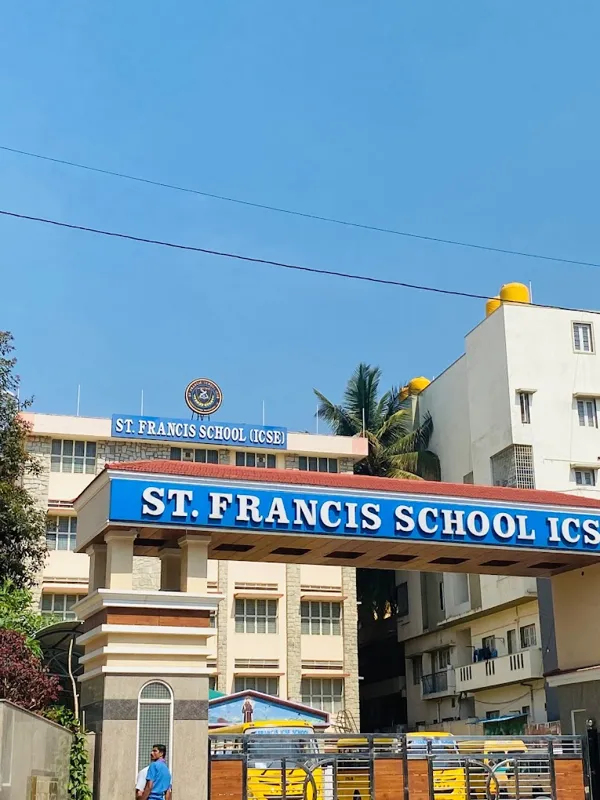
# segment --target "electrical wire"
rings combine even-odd
[[[430,242],[512,256],[564,264],[600,268],[600,263],[560,257],[487,245],[483,245],[456,239],[449,239],[347,220],[252,201],[152,179],[89,165],[65,159],[61,159],[0,144],[0,150],[11,153],[123,179],[227,202],[321,222]]]
[[[481,300],[495,299],[491,296],[436,287],[333,270],[305,266],[201,247],[137,236],[132,234],[111,231],[40,217],[0,209],[0,215],[27,221],[114,238],[180,250],[200,253],[208,255],[314,274],[330,276],[371,283],[411,289],[449,296]],[[600,313],[600,312],[563,306],[528,303],[522,303],[530,306],[581,313]],[[521,301],[510,301],[518,305]]]

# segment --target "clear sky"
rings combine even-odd
[[[0,43],[0,144],[256,201],[443,237],[598,262],[600,4],[591,0],[424,0],[305,0],[301,3],[266,0],[50,2],[4,4]],[[137,413],[143,388],[147,414],[186,416],[182,392],[189,379],[206,375],[221,384],[225,397],[220,419],[259,423],[264,399],[268,423],[314,431],[315,386],[335,401],[359,360],[381,365],[387,384],[438,374],[462,352],[464,334],[484,316],[484,303],[308,275],[113,240],[2,218],[0,222],[0,327],[14,332],[24,390],[36,397],[35,410],[74,414],[79,383],[82,414]],[[600,270],[498,255],[334,226],[141,185],[0,152],[0,208],[255,256],[491,294],[509,280],[532,281],[535,301],[599,308]]]

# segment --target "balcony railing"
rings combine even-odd
[[[448,670],[445,670],[422,676],[422,695],[425,696],[447,692],[449,688]]]
[[[456,668],[456,691],[461,692],[492,687],[529,679],[541,678],[543,673],[541,649],[537,648],[531,648],[520,652],[470,664]]]

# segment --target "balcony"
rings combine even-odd
[[[429,674],[423,675],[421,682],[421,693],[422,699],[433,699],[455,694],[455,672],[453,667],[445,670]]]
[[[456,692],[469,692],[496,687],[514,682],[539,678],[543,677],[542,654],[540,648],[532,648],[520,652],[463,666],[456,669]]]

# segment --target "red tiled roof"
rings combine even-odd
[[[233,481],[251,481],[345,489],[381,491],[419,495],[436,495],[478,500],[546,505],[581,507],[600,509],[600,502],[593,498],[551,491],[521,489],[475,485],[385,478],[339,473],[323,473],[294,470],[281,470],[183,462],[166,460],[120,462],[107,465],[107,469],[121,471],[204,478]]]

